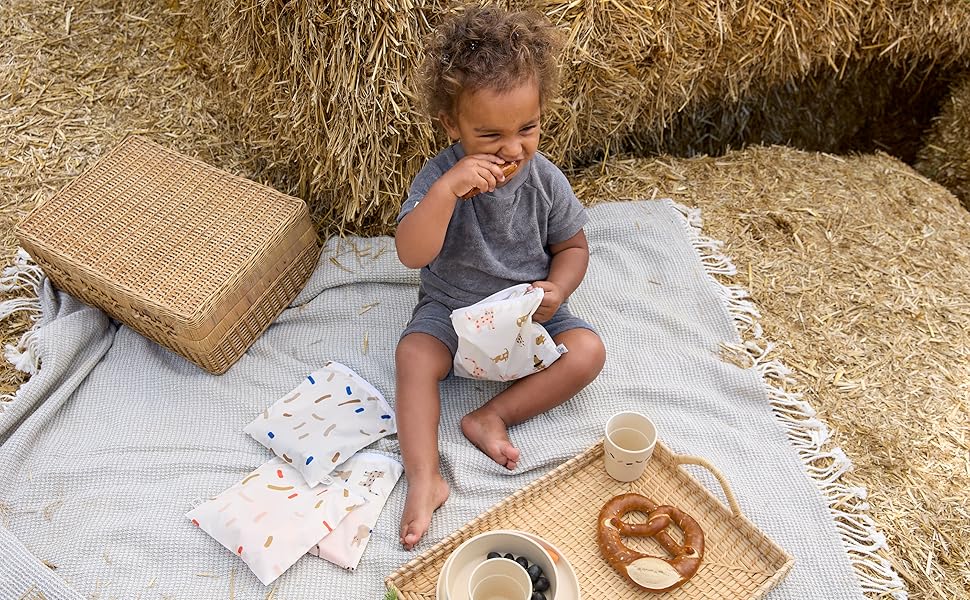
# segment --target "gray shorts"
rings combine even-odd
[[[452,358],[456,354],[458,346],[458,337],[451,320],[451,310],[439,302],[426,297],[419,302],[414,310],[410,321],[402,333],[401,338],[411,333],[425,333],[439,340],[449,348]],[[595,332],[594,328],[584,320],[574,316],[569,311],[568,306],[564,302],[549,321],[541,324],[553,339],[561,333],[569,330],[582,328]]]

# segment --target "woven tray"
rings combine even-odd
[[[315,233],[304,202],[262,185],[222,171],[133,135],[125,140],[49,200],[35,208],[15,230],[21,244],[58,287],[99,308],[140,333],[214,373],[227,371],[303,287],[318,258]]]
[[[386,581],[388,588],[396,589],[401,600],[434,600],[438,574],[449,554],[464,541],[481,532],[496,529],[516,529],[531,532],[547,540],[562,551],[576,571],[584,600],[617,600],[653,597],[715,600],[761,598],[784,578],[794,564],[794,559],[743,516],[723,476],[704,459],[673,454],[662,444],[658,444],[643,476],[630,484],[618,482],[607,476],[603,463],[603,446],[599,443],[502,501],[389,576]],[[612,569],[599,553],[596,540],[596,521],[601,506],[615,495],[629,492],[640,493],[661,504],[670,504],[687,512],[698,521],[705,533],[705,558],[697,574],[680,588],[664,594],[649,594],[629,582]],[[729,501],[729,510],[679,465],[698,464],[712,471],[720,482]],[[659,555],[664,554],[652,540],[628,538],[625,543],[632,548]]]

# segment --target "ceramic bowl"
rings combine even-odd
[[[550,584],[549,589],[543,592],[547,600],[554,600],[557,587],[557,572],[551,556],[539,543],[521,532],[513,530],[494,530],[481,533],[469,539],[456,548],[446,563],[445,570],[441,575],[444,580],[444,587],[448,600],[468,600],[467,582],[474,568],[487,558],[488,552],[498,552],[503,556],[507,553],[513,554],[516,558],[524,556],[530,565],[537,564]]]

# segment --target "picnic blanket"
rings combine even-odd
[[[854,567],[863,539],[850,560],[845,521],[836,522],[818,482],[807,474],[801,453],[827,435],[812,419],[797,442],[783,416],[805,406],[792,399],[786,409],[770,398],[763,369],[743,367],[722,358],[723,345],[739,345],[738,325],[755,323],[753,307],[710,275],[732,270],[714,243],[699,236],[696,214],[667,201],[601,204],[590,209],[590,264],[587,278],[571,300],[572,311],[594,323],[605,341],[609,359],[600,377],[574,399],[511,430],[511,437],[523,454],[517,470],[508,473],[474,448],[461,434],[458,419],[499,391],[502,384],[453,378],[443,383],[440,439],[442,468],[453,490],[416,551],[405,552],[397,540],[406,487],[403,479],[391,495],[357,571],[350,573],[314,556],[305,556],[268,589],[234,556],[183,516],[203,499],[216,495],[271,458],[270,453],[242,431],[249,420],[329,359],[348,365],[394,401],[394,348],[417,298],[417,273],[399,264],[391,237],[331,239],[305,289],[238,363],[223,376],[213,376],[55,289],[45,280],[38,281],[42,314],[38,326],[10,356],[28,367],[39,359],[40,367],[0,416],[0,598],[17,598],[34,591],[48,598],[267,598],[381,598],[385,576],[498,501],[598,441],[608,415],[626,408],[645,412],[657,422],[663,440],[673,451],[706,457],[726,475],[746,515],[797,559],[793,571],[769,596],[774,599],[860,598],[863,589]],[[378,442],[370,449],[398,456],[396,436]],[[720,496],[717,482],[699,470],[693,474]],[[883,543],[873,531],[869,551]]]

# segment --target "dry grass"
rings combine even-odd
[[[846,158],[775,148],[753,148],[717,158],[613,160],[572,176],[584,199],[665,196],[704,208],[706,234],[725,240],[761,310],[767,337],[783,343],[781,358],[800,373],[799,389],[837,432],[837,441],[857,466],[849,479],[869,489],[870,514],[889,538],[895,563],[910,585],[911,598],[970,598],[970,522],[965,497],[970,485],[967,390],[970,379],[970,269],[968,218],[952,196],[889,156],[871,155]],[[250,130],[222,115],[243,112],[230,104],[237,98],[208,84],[223,77],[179,51],[170,34],[185,21],[164,7],[103,0],[80,0],[68,6],[28,0],[9,0],[0,5],[0,233],[3,256],[13,255],[12,224],[28,209],[51,194],[129,132],[135,132],[224,169],[264,182],[286,169],[269,150],[277,138],[246,138]],[[12,391],[24,378],[7,367],[0,370],[0,386]],[[14,340],[27,324],[7,321],[1,341]],[[836,4],[819,2],[821,23],[837,17]],[[920,50],[908,37],[889,53]],[[928,15],[956,3],[920,4]],[[584,77],[598,78],[602,65],[591,64]],[[279,143],[280,152],[313,153]],[[783,10],[781,2],[764,4],[767,10]]]
[[[916,167],[920,172],[944,185],[960,198],[964,206],[970,209],[970,72],[967,72],[962,80],[955,84],[952,92],[925,139],[925,144],[920,152]]]

